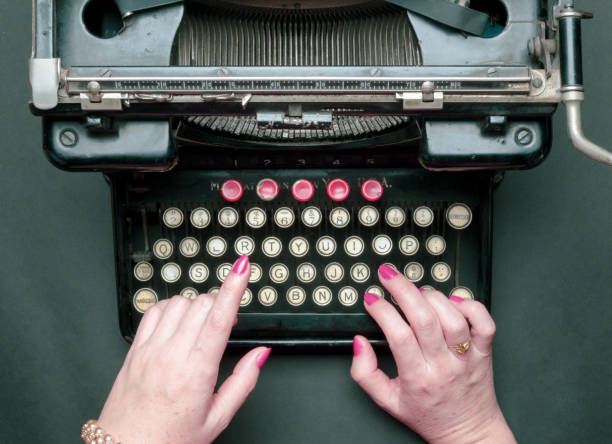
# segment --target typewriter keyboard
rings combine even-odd
[[[179,294],[191,299],[204,292],[213,293],[218,290],[239,255],[249,254],[251,265],[250,285],[242,297],[239,320],[231,339],[237,343],[277,342],[292,345],[348,342],[356,332],[380,338],[380,333],[363,308],[362,297],[366,291],[388,297],[377,277],[377,267],[384,263],[397,269],[419,287],[439,289],[443,294],[486,300],[488,272],[482,265],[482,253],[488,257],[490,204],[487,200],[489,181],[460,175],[453,180],[431,173],[396,170],[304,170],[227,172],[183,172],[113,177],[120,309],[122,329],[126,337],[133,337],[142,314],[158,301]]]

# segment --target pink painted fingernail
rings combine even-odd
[[[232,269],[233,272],[239,275],[240,275],[244,274],[247,270],[249,266],[249,260],[248,255],[242,255],[235,263]]]
[[[382,278],[387,280],[392,278],[398,275],[398,272],[392,268],[384,264],[379,267],[379,273]]]
[[[423,293],[426,291],[422,288],[417,289],[419,290],[419,292]]]
[[[364,295],[364,299],[367,305],[371,305],[377,301],[379,300],[379,296],[375,294],[371,293],[365,293]]]
[[[362,346],[360,342],[358,341],[357,337],[354,337],[353,342],[353,350],[354,356],[358,356],[361,352],[362,350]]]
[[[464,299],[460,297],[452,295],[448,298],[452,301],[456,303],[460,303],[464,302]]]
[[[266,362],[270,354],[272,349],[271,348],[267,348],[257,359],[257,365],[260,370]]]

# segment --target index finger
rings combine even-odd
[[[240,305],[240,301],[246,289],[250,272],[250,265],[248,255],[242,255],[235,263],[216,296],[215,301],[206,318],[199,333],[195,346],[205,351],[208,359],[216,365],[220,362],[222,356],[225,349]]]

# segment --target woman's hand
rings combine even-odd
[[[397,365],[398,377],[391,379],[377,367],[377,356],[366,338],[357,335],[354,340],[354,355],[351,372],[353,378],[379,406],[419,434],[430,443],[488,443],[503,444],[516,442],[504,418],[497,401],[493,381],[491,346],[495,331],[495,324],[485,307],[479,302],[452,297],[452,301],[437,291],[421,291],[405,278],[388,266],[382,265],[379,269],[379,276],[383,285],[392,295],[407,319],[408,324],[390,302],[371,294],[366,294],[364,298],[367,310],[384,332]],[[463,343],[471,338],[471,346],[464,355],[449,347]]]
[[[234,415],[256,385],[260,370],[271,350],[261,347],[249,351],[237,364],[232,374],[214,394],[220,362],[237,315],[241,298],[247,286],[250,269],[248,257],[243,255],[236,263],[216,296],[204,294],[192,301],[181,296],[159,302],[145,313],[134,340],[98,420],[99,426],[123,444],[150,443],[210,443],[227,427]]]

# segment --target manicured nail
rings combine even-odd
[[[384,264],[379,267],[379,273],[382,278],[387,280],[391,279],[397,275],[398,275],[398,272],[392,268]]]
[[[419,292],[423,293],[426,291],[422,288],[417,289],[419,290]]]
[[[353,342],[353,350],[354,356],[358,356],[361,352],[362,350],[362,346],[360,342],[358,341],[357,337],[354,337]]]
[[[464,302],[464,299],[460,297],[452,295],[448,298],[452,301],[456,303],[460,303]]]
[[[364,295],[364,299],[367,305],[371,305],[377,301],[379,300],[379,296],[375,294],[371,293],[365,293]]]
[[[245,273],[249,267],[249,260],[248,255],[242,255],[235,263],[232,269],[233,272],[239,275],[241,275]]]
[[[257,359],[257,365],[259,369],[261,369],[267,360],[270,354],[272,349],[271,348],[267,348]]]

